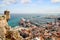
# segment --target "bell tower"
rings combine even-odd
[[[6,16],[7,23],[10,18],[10,11],[6,11],[8,10],[4,11],[4,15]]]

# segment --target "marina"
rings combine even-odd
[[[0,40],[60,40],[60,0],[0,0]]]
[[[12,18],[10,17],[10,13],[7,11],[4,12],[4,15],[0,16],[0,29],[3,30],[3,34],[0,34],[1,37],[4,37],[2,38],[3,40],[60,40],[60,18],[59,17],[56,17],[56,19],[54,20],[54,22],[48,22],[42,25],[42,24],[40,24],[38,22],[37,23],[32,21],[28,19],[22,18],[21,19],[18,24],[20,24],[18,26],[15,26],[15,27],[9,26],[8,22],[9,22],[10,18]],[[3,35],[3,36],[1,36],[1,35]],[[1,32],[2,33],[2,31]],[[8,16],[8,17],[7,17]],[[53,17],[54,18],[54,17]],[[39,21],[40,21],[40,20]],[[56,20],[56,21],[55,20]],[[3,25],[4,24],[4,25]]]

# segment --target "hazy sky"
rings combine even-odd
[[[0,0],[0,13],[3,13],[5,11],[3,10],[8,10],[12,13],[41,13],[45,14],[50,13],[60,13],[60,0]]]

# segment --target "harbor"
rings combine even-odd
[[[0,0],[0,40],[60,40],[60,0]]]
[[[10,12],[6,10],[5,12],[4,10],[4,15],[1,15],[0,18],[0,40],[60,40],[60,17],[54,17],[53,15],[52,19],[53,17],[55,21],[53,22],[48,22],[44,24],[43,25],[38,23],[39,22],[35,23],[37,22],[34,23],[33,21],[35,20],[32,21],[28,19],[22,18],[21,19],[18,24],[20,25],[18,26],[13,27],[8,24],[8,20],[9,21],[11,17],[10,16]]]

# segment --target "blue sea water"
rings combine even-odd
[[[21,18],[29,19],[30,20],[35,23],[43,24],[47,22],[53,22],[55,20],[53,19],[46,19],[42,17],[47,15],[35,14],[11,14],[11,17],[9,21],[8,22],[9,25],[13,27],[18,26],[19,26],[19,25]]]

